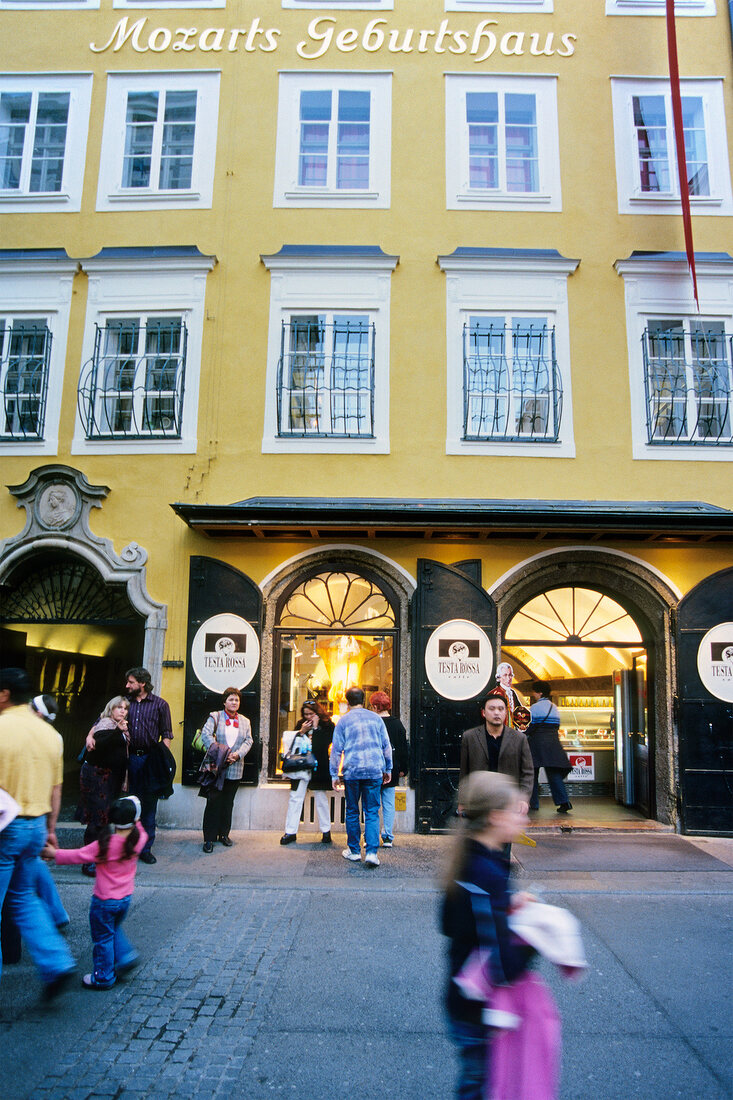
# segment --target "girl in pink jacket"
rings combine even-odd
[[[95,887],[90,906],[90,925],[93,944],[93,973],[83,975],[82,982],[87,989],[110,989],[120,975],[136,966],[139,960],[138,953],[124,934],[122,926],[130,905],[139,855],[147,839],[147,834],[140,824],[141,804],[136,796],[127,796],[114,801],[109,812],[109,824],[97,840],[80,848],[67,850],[48,848],[44,854],[52,854],[57,864],[96,863]]]

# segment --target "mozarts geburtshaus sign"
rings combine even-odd
[[[498,20],[483,19],[470,28],[453,26],[447,18],[434,27],[394,27],[385,18],[373,18],[362,28],[340,26],[336,17],[320,16],[310,21],[295,46],[296,57],[307,60],[359,53],[368,55],[421,54],[465,55],[479,65],[493,56],[569,58],[575,54],[577,35],[569,32],[515,30],[500,26]],[[94,53],[117,52],[126,48],[139,53],[273,53],[281,48],[282,29],[264,25],[258,16],[244,27],[172,27],[157,25],[148,17],[132,18],[124,15],[109,32],[88,44]]]
[[[425,671],[430,684],[441,697],[456,701],[471,699],[481,694],[488,686],[493,668],[493,647],[486,633],[472,621],[458,619],[445,622],[435,629],[429,637],[425,651]]]
[[[697,663],[698,672],[701,680],[708,692],[718,699],[725,702],[733,702],[733,622],[726,622],[717,625],[709,630],[702,639],[698,648]]]
[[[190,659],[194,673],[200,682],[211,691],[222,693],[228,687],[245,688],[251,681],[258,670],[260,658],[260,648],[258,636],[250,624],[238,615],[230,613],[221,613],[206,620],[199,628],[192,643]]]

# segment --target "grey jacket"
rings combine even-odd
[[[230,751],[238,753],[240,758],[228,766],[224,778],[232,780],[241,779],[243,775],[243,759],[252,747],[253,741],[249,719],[240,714],[238,718],[238,735]],[[226,717],[225,710],[210,714],[202,729],[201,739],[206,749],[215,741],[221,745],[227,744],[225,735],[226,723]]]
[[[523,799],[528,802],[532,793],[534,782],[534,768],[528,740],[524,733],[505,726],[499,756],[498,771],[513,778],[519,786]],[[475,771],[488,769],[488,753],[486,745],[486,726],[483,725],[464,731],[461,742],[460,779]]]

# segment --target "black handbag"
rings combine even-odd
[[[282,762],[282,773],[287,774],[304,770],[315,770],[317,766],[317,759],[311,750],[304,753],[295,753],[289,752],[284,755]]]

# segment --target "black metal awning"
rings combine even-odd
[[[194,530],[216,538],[245,538],[279,540],[326,539],[413,539],[478,542],[508,539],[591,542],[604,541],[675,543],[729,543],[733,535],[733,511],[702,502],[467,499],[404,499],[256,497],[226,505],[174,503],[170,507]]]

